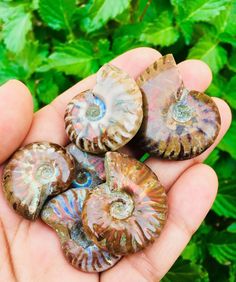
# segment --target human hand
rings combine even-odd
[[[13,212],[6,202],[0,188],[0,281],[16,282],[47,282],[74,281],[93,282],[100,281],[104,282],[129,281],[145,282],[158,281],[164,276],[181,253],[193,234],[199,226],[209,210],[215,198],[218,184],[215,172],[208,166],[201,163],[215,147],[227,130],[231,121],[231,114],[229,108],[224,101],[214,98],[221,114],[222,124],[220,132],[216,142],[206,152],[194,159],[179,162],[175,161],[164,161],[151,158],[145,162],[155,172],[167,191],[169,209],[168,220],[160,236],[155,243],[143,251],[123,258],[119,263],[109,270],[100,274],[93,274],[80,272],[69,265],[63,256],[56,233],[50,228],[39,220],[35,222],[27,221]],[[24,140],[23,144],[38,141],[48,141],[64,145],[68,143],[64,127],[64,114],[66,105],[76,94],[91,87],[95,81],[94,75],[80,82],[55,99],[52,103],[39,111],[33,116],[31,97],[23,84],[17,81],[11,81],[0,88],[0,163],[3,163]],[[161,56],[159,52],[149,48],[138,48],[124,54],[113,60],[112,64],[123,69],[135,78],[139,74],[149,65]],[[211,72],[205,64],[196,60],[188,60],[179,64],[179,69],[183,77],[186,88],[203,91],[208,87],[211,81]],[[125,151],[136,156],[135,151],[126,146]],[[3,165],[0,169],[0,174],[2,174]]]

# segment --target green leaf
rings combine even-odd
[[[40,109],[39,102],[35,96],[32,96],[33,100],[34,112],[38,111]]]
[[[229,67],[232,71],[236,72],[236,47],[234,50],[233,48],[232,54],[229,59]]]
[[[232,77],[229,82],[227,86],[227,88],[226,97],[228,102],[232,108],[236,109],[236,75]]]
[[[168,46],[172,44],[178,40],[179,34],[177,30],[173,25],[173,17],[171,13],[167,11],[165,11],[156,19],[152,23],[147,22],[143,22],[134,24],[125,25],[120,28],[116,30],[115,37],[116,44],[119,45],[119,40],[125,45],[125,41],[130,42],[134,41],[135,43],[140,42],[140,45],[147,45],[148,44],[153,45]],[[130,43],[127,43],[127,47],[128,45]]]
[[[210,166],[212,166],[218,161],[220,157],[219,152],[219,151],[217,148],[212,151],[212,152],[204,162],[206,164]]]
[[[227,85],[227,80],[222,76],[218,74],[216,74],[215,76],[214,74],[213,80],[210,86],[207,90],[207,94],[211,95],[213,97],[223,97],[224,95],[223,93],[225,89],[225,85]]]
[[[0,45],[0,59],[1,57],[0,64],[0,84],[2,84],[11,79],[23,79],[25,75],[25,71],[22,67],[21,65],[17,64],[17,62],[13,61],[9,61],[8,56],[9,56],[8,52],[3,45]]]
[[[236,282],[236,264],[232,264],[234,265],[230,265],[230,273],[229,282]]]
[[[51,103],[52,99],[53,101],[59,93],[59,89],[57,85],[53,79],[53,77],[51,73],[45,73],[41,78],[38,83],[37,88],[37,95],[39,99],[43,104],[47,104]]]
[[[125,35],[128,38],[132,38],[139,39],[140,35],[141,34],[142,34],[145,28],[148,23],[149,22],[141,22],[143,23],[139,23],[123,25],[120,28],[116,29],[116,31],[114,35],[115,38],[123,38]]]
[[[220,97],[227,101],[230,105],[232,108],[236,109],[236,75],[232,77],[231,78],[230,80],[223,77],[219,75],[216,75],[213,80],[213,81],[211,85],[207,91],[211,96],[215,96]]]
[[[235,208],[236,198],[236,188],[235,190],[236,184],[236,180],[226,180],[220,182],[219,189],[217,196],[212,208],[214,212],[221,216],[236,218]]]
[[[3,32],[4,42],[9,50],[15,53],[19,53],[24,47],[26,43],[26,36],[28,32],[32,29],[31,17],[31,13],[20,12],[19,13],[14,15],[10,17],[9,21],[6,21],[3,26]]]
[[[220,46],[218,41],[214,41],[207,38],[203,38],[198,41],[196,45],[192,48],[191,48],[189,53],[188,58],[193,58],[202,60],[208,64],[211,68],[214,73],[218,73],[220,69],[222,69],[225,64],[226,64],[227,60],[227,54],[226,50],[222,47]]]
[[[214,168],[216,172],[220,179],[235,179],[236,177],[235,170],[236,164],[236,160],[232,158],[231,157],[229,154],[221,153],[221,157],[214,166]]]
[[[35,10],[39,9],[39,0],[32,0],[32,9]]]
[[[206,22],[211,22],[215,17],[219,15],[221,11],[226,10],[227,4],[230,0],[190,0],[186,1],[178,0],[173,0],[172,3],[175,7],[177,15],[177,23],[183,33],[185,40],[186,44],[189,44],[191,41],[193,31],[193,27],[194,23],[201,21]]]
[[[194,242],[190,242],[186,247],[181,255],[183,259],[188,260],[190,260],[192,262],[197,263],[203,255],[201,243]]]
[[[112,49],[114,53],[114,54],[118,55],[123,53],[134,48],[141,47],[143,47],[144,44],[136,39],[131,37],[132,36],[127,35],[127,36],[116,37],[113,42]],[[147,46],[149,45],[144,45]]]
[[[230,0],[225,7],[226,9],[219,14],[214,20],[213,23],[219,33],[225,33],[233,35],[236,35],[236,21],[234,20],[236,12],[236,1],[232,0]]]
[[[43,61],[46,57],[48,53],[48,46],[46,45],[39,45],[39,42],[35,41],[33,42],[28,42],[23,50],[16,56],[16,60],[19,65],[25,70],[26,78],[26,79],[30,77],[36,70],[38,66],[40,66]]]
[[[195,0],[181,1],[176,0],[178,1],[172,1],[172,2],[178,9],[180,18],[182,18],[182,21],[191,21],[195,22],[200,21],[204,21],[208,22],[213,18],[217,16],[221,11],[226,9],[226,4],[231,0]]]
[[[184,22],[183,22],[179,25],[181,26],[181,30],[183,34],[185,41],[186,44],[189,45],[191,41],[192,37],[193,30],[193,26],[194,24],[192,22],[188,21]]]
[[[222,151],[226,151],[227,152],[235,159],[236,159],[236,145],[235,147],[236,141],[236,120],[233,120],[230,128],[226,134],[223,139],[218,146]]]
[[[17,14],[22,12],[24,11],[24,7],[23,5],[19,5],[15,7],[11,6],[11,4],[2,2],[0,4],[0,19],[4,22],[10,21],[9,20],[10,18],[17,15]]]
[[[114,58],[114,54],[110,49],[110,41],[104,38],[99,40],[97,45],[98,49],[99,64],[102,65],[108,62],[112,59]]]
[[[134,13],[133,18],[133,22],[139,22],[146,21],[151,22],[157,19],[161,13],[168,10],[173,13],[173,10],[169,1],[163,0],[153,0],[155,1],[149,0],[136,0],[137,4],[138,7],[131,7],[134,8],[130,11]]]
[[[234,47],[236,47],[236,40],[235,35],[234,35],[227,33],[223,33],[219,34],[219,39],[222,43],[226,43],[230,44]]]
[[[236,261],[236,234],[229,233],[225,231],[220,231],[222,232],[212,232],[209,238],[208,246],[210,254],[220,263],[223,264],[231,264],[231,263]]]
[[[93,0],[88,12],[88,17],[86,17],[83,21],[83,25],[87,32],[91,32],[100,28],[106,24],[109,20],[114,19],[128,8],[130,4],[130,0],[121,0],[117,1],[103,0]]]
[[[177,41],[179,37],[179,33],[178,32],[173,25],[173,16],[170,12],[166,11],[161,14],[156,20],[148,24],[147,24],[142,33],[140,36],[140,40],[155,45],[165,46],[169,46],[176,42]]]
[[[212,231],[212,227],[203,222],[199,228],[193,236],[191,240],[186,247],[181,255],[182,258],[186,260],[189,260],[194,263],[202,263],[206,254],[206,243],[204,238]]]
[[[129,24],[131,20],[131,16],[130,9],[125,9],[125,10],[114,18],[114,20],[118,23],[123,25],[125,24]]]
[[[192,263],[191,262],[187,260],[182,260],[180,257],[170,270],[161,281],[164,282],[190,282],[188,281],[195,282],[200,282],[209,281],[207,272],[204,270],[202,266]]]
[[[73,43],[63,44],[57,46],[55,51],[50,55],[46,64],[38,69],[39,72],[45,72],[51,69],[55,69],[59,71],[65,72],[67,74],[71,75],[75,75],[79,77],[85,77],[97,71],[99,67],[98,62],[93,50],[93,45],[89,41],[83,40],[79,40]]]
[[[236,222],[232,223],[231,225],[227,227],[227,231],[232,233],[236,233]]]
[[[39,3],[39,12],[41,17],[46,24],[52,28],[56,30],[65,29],[72,33],[71,23],[71,19],[74,11],[75,9],[75,5],[76,1],[74,0],[40,0]]]
[[[36,84],[37,84],[34,79],[30,79],[26,81],[26,86],[27,86],[29,90],[32,95],[34,110],[34,112],[38,111],[40,108],[39,101],[36,97]]]

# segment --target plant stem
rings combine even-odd
[[[148,0],[141,15],[139,18],[139,22],[141,22],[143,19],[146,13],[148,8],[150,5],[152,1],[153,0]]]
[[[143,154],[143,156],[138,160],[143,163],[150,157],[150,154],[148,153],[147,153]]]

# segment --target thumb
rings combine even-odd
[[[11,80],[6,83],[0,87],[0,164],[4,162],[21,144],[26,136],[30,128],[31,123],[33,118],[33,104],[31,95],[29,91],[25,85],[19,81],[15,80]]]

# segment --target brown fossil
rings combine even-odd
[[[66,131],[70,140],[78,146],[81,150],[92,153],[98,154],[116,150],[123,146],[132,139],[137,132],[141,124],[143,115],[142,104],[142,94],[135,81],[123,71],[112,65],[106,64],[97,72],[97,82],[93,89],[85,91],[77,95],[68,105],[66,110],[65,119]]]
[[[38,216],[43,205],[48,196],[56,195],[67,189],[74,178],[74,159],[68,154],[64,148],[58,145],[46,142],[37,142],[25,146],[16,151],[4,169],[3,176],[3,191],[8,201],[15,211],[24,217],[31,220],[35,220]]]
[[[190,159],[200,154],[212,145],[219,132],[221,122],[218,109],[212,98],[203,93],[193,90],[188,90],[184,87],[183,82],[175,62],[174,57],[170,54],[160,58],[145,70],[137,79],[137,83],[142,91],[144,98],[144,116],[142,125],[137,137],[138,142],[141,148],[145,151],[155,155],[160,158],[177,160]]]
[[[75,161],[75,178],[72,183],[70,187],[73,188],[92,188],[100,184],[105,181],[104,157],[99,156],[97,155],[93,155],[86,152],[81,151],[75,144],[71,143],[66,148],[67,152],[72,155]]]
[[[51,200],[45,205],[41,214],[42,220],[56,231],[59,237],[64,255],[70,264],[72,264],[77,269],[88,272],[100,272],[108,269],[118,262],[121,257],[118,255],[113,255],[100,249],[89,239],[84,231],[81,219],[81,213],[84,201],[88,192],[86,188],[81,189],[77,188],[75,189],[71,189],[57,196]]]
[[[114,152],[108,152],[105,157],[106,183],[100,185],[90,191],[85,201],[82,212],[82,220],[85,231],[91,239],[101,248],[110,252],[110,253],[123,255],[136,252],[144,248],[158,237],[164,225],[167,215],[167,198],[163,187],[158,180],[156,176],[148,167],[134,159],[125,155]]]

